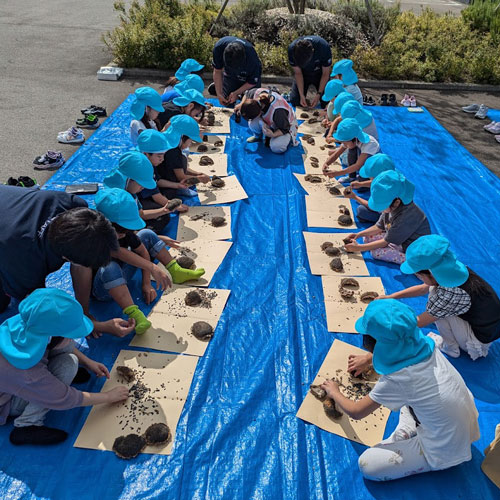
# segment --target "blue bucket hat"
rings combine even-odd
[[[334,113],[336,114],[340,114],[343,107],[347,102],[351,101],[355,101],[354,97],[351,93],[347,92],[345,90],[339,94],[338,95],[335,99],[334,104]]]
[[[366,160],[364,164],[359,171],[359,175],[366,178],[375,178],[383,172],[391,170],[395,170],[395,165],[392,159],[386,154],[378,153],[373,155]]]
[[[177,134],[181,137],[182,136],[186,136],[196,142],[201,142],[199,125],[198,122],[191,117],[182,113],[171,118],[169,127],[163,135],[167,133],[172,129]],[[172,135],[174,132],[171,132]]]
[[[341,142],[346,141],[350,141],[356,139],[363,143],[368,143],[370,140],[368,134],[364,133],[357,121],[351,118],[346,118],[340,122],[335,133],[334,132],[333,136],[336,140]]]
[[[344,85],[350,85],[355,84],[358,80],[357,74],[352,68],[353,64],[352,60],[348,59],[344,59],[337,61],[334,65],[330,76],[334,76],[341,75],[341,80]]]
[[[375,211],[380,212],[388,208],[396,198],[401,199],[402,203],[406,205],[412,201],[415,189],[415,186],[410,182],[399,172],[393,170],[380,173],[372,182],[370,196],[368,203],[369,208]]]
[[[137,147],[141,153],[163,153],[168,150],[168,146],[162,133],[156,130],[152,129],[148,129],[142,131],[139,135],[137,142]]]
[[[445,237],[438,235],[426,235],[419,238],[408,246],[406,253],[406,261],[401,266],[401,272],[408,274],[416,273],[423,270],[430,270],[435,279],[440,286],[447,287],[457,287],[464,284],[469,279],[469,272],[466,266],[458,260],[456,256],[450,249],[450,243]]]
[[[139,120],[143,117],[147,106],[159,112],[163,111],[162,100],[161,96],[157,91],[150,87],[141,87],[136,90],[134,94],[135,98],[131,105],[131,114],[134,119]]]
[[[174,90],[180,94],[183,94],[187,90],[192,89],[196,90],[202,94],[204,90],[204,82],[200,76],[194,74],[190,74],[180,83],[174,86]]]
[[[341,93],[345,91],[342,81],[337,79],[333,79],[328,82],[325,87],[323,97],[322,95],[322,100],[326,102],[330,101],[336,97]]]
[[[364,109],[362,105],[358,101],[354,100],[350,100],[342,106],[340,114],[343,119],[347,118],[351,118],[356,120],[362,129],[370,125],[373,119],[372,113]]]
[[[96,209],[100,212],[111,222],[119,225],[126,229],[133,230],[138,230],[143,229],[146,225],[143,219],[140,217],[137,203],[133,196],[125,190],[116,188],[100,190],[95,197]]]
[[[171,126],[164,132],[164,134],[165,138],[169,146],[169,147],[168,151],[175,148],[179,146],[181,141],[182,136],[183,135],[178,132]]]
[[[143,154],[137,151],[127,151],[120,157],[118,167],[113,170],[103,181],[104,185],[109,188],[114,188],[125,189],[127,180],[130,178],[146,189],[153,189],[157,186],[154,177],[154,169],[148,158]],[[146,130],[139,135],[146,134]]]
[[[7,319],[0,327],[0,352],[9,363],[19,369],[28,369],[33,367],[42,359],[49,342],[50,337],[57,336],[74,339],[82,338],[90,334],[94,328],[92,321],[84,315],[81,305],[69,294],[59,289],[51,288],[36,289],[19,304],[19,314]]]
[[[188,89],[183,92],[177,97],[173,99],[173,103],[178,106],[187,106],[189,103],[194,102],[203,106],[206,107],[206,105],[204,97],[201,93],[194,89]]]
[[[187,76],[193,72],[197,72],[204,68],[204,65],[200,64],[195,59],[189,58],[182,62],[178,70],[176,71],[175,76],[179,81],[183,81]]]
[[[355,329],[360,333],[369,335],[376,339],[373,355],[373,367],[379,374],[387,375],[407,367],[424,361],[432,355],[435,347],[435,342],[420,330],[417,325],[417,318],[413,310],[405,304],[394,299],[385,299],[371,302],[367,307],[363,316],[356,321]]]

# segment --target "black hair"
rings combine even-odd
[[[246,99],[242,104],[241,109],[241,113],[242,117],[246,120],[251,120],[256,118],[262,113],[262,108],[258,101],[253,99]]]
[[[181,82],[174,76],[171,76],[167,81],[164,88],[173,87],[179,83]]]
[[[492,289],[489,284],[472,270],[468,266],[467,268],[469,275],[467,281],[459,287],[462,288],[470,295],[489,295],[492,293]],[[432,275],[431,271],[427,270],[421,270],[416,274],[423,274],[428,276]]]
[[[111,251],[117,251],[119,247],[115,231],[106,217],[97,211],[86,208],[76,208],[63,212],[50,222],[47,236],[50,246],[55,253],[76,264],[96,269],[106,265],[111,261]]]
[[[146,129],[150,129],[152,128],[150,122],[150,121],[154,122],[158,130],[161,130],[162,127],[160,122],[158,118],[157,118],[154,120],[150,120],[147,114],[147,107],[143,116],[140,121],[142,122]],[[158,117],[161,115],[159,113]]]
[[[111,223],[113,227],[117,233],[126,233],[130,232],[130,230],[114,222]]]
[[[314,54],[314,49],[311,40],[303,39],[296,42],[294,49],[294,57],[296,65],[302,68],[308,64],[312,58]]]
[[[244,66],[246,62],[246,55],[245,48],[243,44],[239,42],[230,42],[226,47],[223,53],[223,59],[225,67],[236,68],[240,68]]]

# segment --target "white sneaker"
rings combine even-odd
[[[500,122],[492,122],[488,128],[484,128],[489,132],[495,134],[495,135],[500,134]]]
[[[80,128],[75,127],[71,127],[71,128],[63,132],[59,132],[57,139],[59,143],[75,144],[84,143],[85,139],[83,132]]]
[[[406,107],[410,107],[411,103],[411,100],[409,95],[405,94],[402,100],[401,101],[401,105],[405,106]]]
[[[427,336],[433,339],[435,343],[437,348],[442,352],[450,357],[454,358],[458,358],[460,355],[460,350],[458,344],[454,346],[450,346],[444,342],[443,338],[439,335],[430,331]]]

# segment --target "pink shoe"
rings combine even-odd
[[[415,107],[417,106],[417,102],[415,96],[411,96],[410,99],[410,105],[411,107]]]
[[[407,107],[409,107],[411,103],[410,97],[409,97],[406,93],[401,101],[401,105]]]

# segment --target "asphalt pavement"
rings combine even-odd
[[[74,0],[4,0],[0,5],[0,111],[3,121],[0,131],[0,182],[5,182],[9,176],[31,175],[43,184],[53,173],[34,171],[32,163],[34,158],[50,149],[61,150],[67,159],[78,147],[57,143],[57,132],[68,129],[80,115],[80,109],[91,104],[104,105],[110,114],[136,87],[150,84],[160,89],[163,82],[123,78],[120,82],[98,81],[95,72],[112,59],[100,37],[119,22],[111,0],[88,0],[83,4]],[[492,107],[500,108],[500,94],[481,94],[426,91],[414,91],[417,97],[455,137],[486,165],[500,175],[500,146],[490,134],[486,134],[481,128],[484,123],[460,112],[460,106],[472,102],[484,103]],[[445,5],[452,2],[434,0],[433,5]],[[373,91],[377,97],[383,91]],[[87,137],[93,131],[85,131]],[[399,99],[402,92],[396,91]]]

